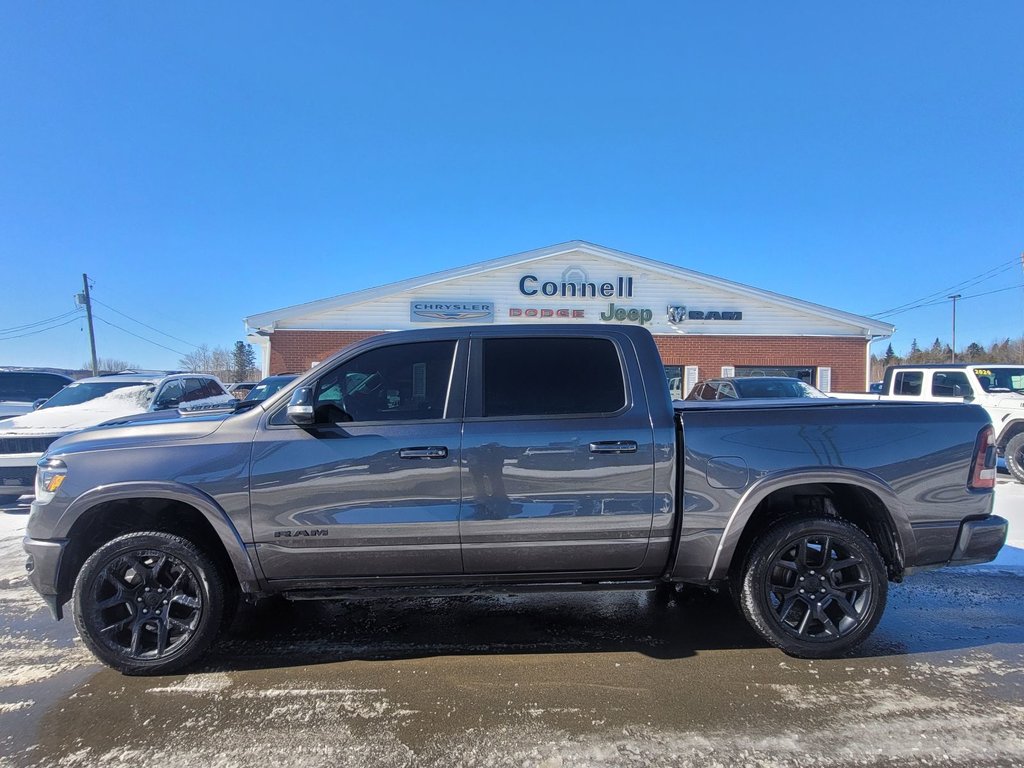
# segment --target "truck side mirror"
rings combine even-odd
[[[36,410],[42,406],[46,402],[48,398],[39,398],[32,403],[32,410]]]
[[[315,417],[313,403],[313,387],[298,387],[293,393],[287,407],[287,416],[290,421],[297,426],[312,426],[315,422]]]

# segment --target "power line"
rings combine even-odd
[[[972,277],[966,279],[954,285],[912,301],[899,305],[890,309],[872,314],[871,316],[880,318],[884,316],[899,314],[905,311],[931,305],[932,300],[943,298],[950,293],[967,288],[996,276],[1013,268],[1020,263],[1018,257],[1009,261],[1000,264]]]
[[[938,299],[922,303],[905,309],[890,313],[893,316],[918,309],[944,304],[949,301],[949,297]],[[1024,283],[1016,285],[975,294],[967,295],[960,297],[958,301],[976,298],[1002,292],[1024,288]]]
[[[5,341],[34,335],[55,329],[79,321],[81,317],[77,316],[63,322],[51,326],[30,331],[16,335],[6,336],[0,339],[0,341]]]
[[[167,333],[144,322],[140,321],[101,301],[93,296],[92,299],[93,303],[99,304],[124,317],[134,322],[158,333],[163,336],[170,338],[196,348],[199,346],[191,342]]]
[[[21,325],[0,329],[0,334],[11,333],[29,329],[30,328],[66,318],[72,315],[78,315],[79,309],[74,309],[59,315],[47,319]]]
[[[186,356],[188,353],[177,350],[164,345],[142,336],[109,321],[93,313],[93,317],[108,325],[124,332],[146,342],[183,356]]]

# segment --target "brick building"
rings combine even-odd
[[[828,391],[862,391],[867,388],[871,340],[892,336],[893,325],[588,243],[575,241],[246,317],[250,340],[262,351],[263,374],[305,370],[352,342],[380,332],[445,324],[633,323],[642,325],[654,333],[675,396],[685,395],[697,380],[722,375],[791,375]]]

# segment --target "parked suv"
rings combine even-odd
[[[970,363],[963,364],[906,365],[889,366],[885,372],[880,399],[908,402],[966,402],[982,406],[988,414],[996,432],[996,445],[1000,455],[1004,456],[1007,468],[1018,482],[1024,483],[1024,365]]]
[[[118,374],[86,378],[70,383],[34,411],[0,421],[0,504],[9,503],[24,494],[31,493],[37,461],[54,441],[63,436],[114,419],[144,412],[176,409],[185,403],[192,407],[231,400],[220,381],[212,375],[157,372],[126,372]]]
[[[731,377],[713,379],[697,384],[685,400],[723,400],[773,398],[827,398],[826,394],[798,379],[790,377]]]
[[[23,414],[33,410],[33,405],[39,401],[48,399],[74,380],[66,375],[50,371],[21,368],[2,368],[0,372],[0,419]]]

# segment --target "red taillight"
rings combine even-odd
[[[994,428],[989,424],[981,430],[977,437],[970,481],[968,487],[973,490],[991,489],[995,487],[996,473],[996,447],[994,443]]]

